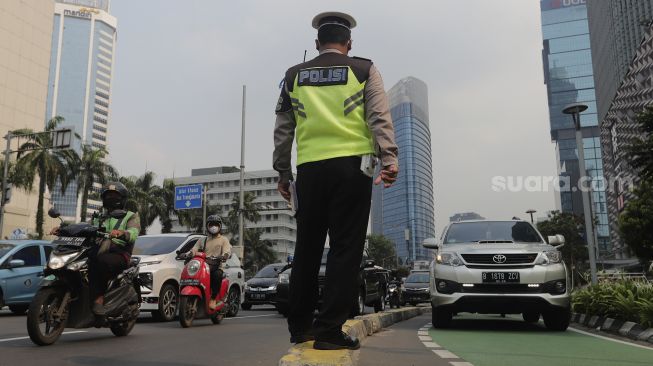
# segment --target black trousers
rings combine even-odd
[[[223,271],[221,270],[219,265],[210,265],[209,268],[210,272],[211,288],[211,298],[214,299],[220,292],[223,275]]]
[[[357,278],[361,263],[367,229],[371,200],[372,179],[364,175],[360,170],[361,157],[344,157],[302,164],[298,168],[296,184],[298,200],[297,223],[297,238],[289,290],[289,310],[288,323],[291,335],[302,335],[312,331],[319,340],[339,336],[343,325],[353,307],[358,289]],[[323,293],[323,303],[319,313],[314,320],[313,314],[316,307],[318,285],[317,280],[327,233],[329,234],[330,246],[326,267],[326,281]]]
[[[96,252],[92,252],[89,256],[88,274],[90,290],[91,300],[95,300],[96,298],[105,294],[107,290],[108,282],[128,267],[127,259],[123,254],[110,252],[99,254]]]

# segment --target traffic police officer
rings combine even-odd
[[[274,134],[273,168],[279,172],[278,189],[284,198],[297,200],[297,238],[290,284],[288,324],[292,343],[299,343],[315,339],[314,349],[358,349],[359,341],[344,334],[341,329],[351,310],[358,291],[357,278],[362,258],[370,208],[372,181],[377,156],[381,163],[375,183],[389,187],[395,180],[398,172],[397,153],[392,122],[381,76],[370,60],[348,56],[352,44],[351,31],[357,24],[351,15],[337,12],[326,12],[316,16],[311,24],[318,30],[316,45],[319,55],[314,59],[290,68],[286,73],[283,87],[276,110],[276,124]],[[327,233],[331,242],[326,267],[326,280],[320,312],[314,320],[313,315],[317,299],[317,279]],[[297,179],[294,189],[296,197],[291,197],[291,156],[292,144],[295,137],[297,141]]]

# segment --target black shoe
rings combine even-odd
[[[95,315],[100,316],[105,316],[106,314],[106,310],[104,306],[104,305],[94,302],[92,307],[92,311]]]
[[[297,344],[304,343],[306,342],[315,340],[314,336],[310,334],[303,334],[299,335],[291,335],[290,340],[291,343]]]
[[[340,336],[334,337],[330,337],[322,339],[318,337],[314,344],[314,349],[321,350],[337,350],[344,349],[355,350],[360,348],[360,342],[356,337],[352,337],[344,333],[341,333]]]

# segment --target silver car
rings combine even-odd
[[[539,232],[528,222],[520,220],[504,221],[467,221],[451,223],[444,231],[440,240],[433,238],[424,240],[423,247],[436,250],[436,257],[430,268],[430,287],[432,310],[432,323],[435,328],[449,327],[453,315],[460,312],[491,314],[522,314],[525,322],[537,322],[542,316],[547,329],[562,331],[568,327],[571,314],[570,303],[569,274],[558,249],[565,243],[562,235],[550,236],[547,243]]]

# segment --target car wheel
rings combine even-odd
[[[22,315],[26,313],[28,309],[29,305],[9,305],[8,307],[12,313],[18,315]]]
[[[535,312],[526,312],[522,314],[523,320],[528,323],[535,323],[539,321],[540,315],[539,313]]]
[[[453,314],[452,312],[442,307],[438,308],[432,306],[432,324],[434,328],[446,328],[450,326],[452,320]]]
[[[244,302],[241,304],[241,308],[244,310],[250,310],[252,308],[252,304]]]
[[[158,320],[167,322],[173,320],[177,313],[178,303],[178,289],[175,285],[168,283],[163,286],[160,292],[159,299],[158,310],[153,313],[154,318]]]
[[[568,327],[570,323],[571,317],[571,313],[570,308],[564,308],[562,309],[555,309],[546,311],[542,314],[545,325],[547,329],[554,331],[565,331]]]
[[[352,310],[352,317],[353,317],[364,314],[365,306],[365,290],[361,288],[359,291],[357,298]]]
[[[240,309],[240,292],[236,287],[232,287],[229,291],[227,301],[229,307],[226,313],[226,317],[236,317]]]
[[[381,296],[374,305],[374,308],[375,312],[381,312],[385,310],[385,296]]]

